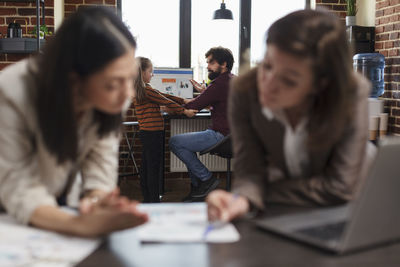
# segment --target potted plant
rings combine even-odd
[[[53,35],[52,34],[52,32],[48,29],[47,25],[43,24],[41,26],[40,24],[39,30],[40,28],[39,33],[39,37],[40,39],[44,39],[46,35],[47,36]],[[36,25],[33,30],[29,33],[33,34],[34,38],[36,38],[37,31],[36,29]]]
[[[356,15],[357,11],[356,4],[356,0],[346,0],[346,26],[352,26],[356,25]]]

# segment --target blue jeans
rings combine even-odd
[[[204,165],[198,158],[196,153],[206,149],[214,145],[224,138],[224,135],[211,129],[207,129],[207,130],[199,132],[194,132],[176,135],[170,138],[169,145],[170,149],[186,166],[188,170],[189,176],[193,185],[197,187],[199,178],[202,181],[208,180],[213,175]]]

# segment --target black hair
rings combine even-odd
[[[229,71],[231,71],[233,66],[234,60],[234,59],[233,55],[230,49],[219,46],[218,47],[214,47],[208,50],[205,55],[206,58],[210,56],[211,56],[213,60],[215,60],[221,65],[225,62],[226,62],[226,66]]]
[[[80,79],[84,79],[101,70],[112,61],[126,53],[129,48],[136,48],[136,41],[127,28],[111,9],[98,6],[82,7],[64,21],[54,36],[48,42],[36,60],[38,69],[36,82],[38,89],[36,103],[38,121],[44,144],[50,152],[55,155],[59,164],[69,160],[75,160],[78,153],[77,119],[74,109],[74,96],[72,88],[71,73],[77,74]],[[98,130],[97,134],[101,137],[111,133],[119,131],[122,120],[122,114],[114,115],[95,110],[92,123],[98,124]]]

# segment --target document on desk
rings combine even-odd
[[[219,227],[209,230],[209,224],[207,218],[207,207],[205,203],[163,203],[161,204],[140,204],[139,209],[147,213],[150,219],[148,223],[137,228],[137,233],[140,241],[145,242],[203,242],[220,243],[235,242],[239,240],[240,236],[233,224],[227,223]]]
[[[0,266],[4,267],[13,266],[24,266],[37,267],[41,266],[64,267],[68,267],[73,266],[79,262],[96,249],[100,243],[100,239],[89,239],[66,236],[52,232],[26,226],[19,224],[9,215],[3,214],[0,217]]]

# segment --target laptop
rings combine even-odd
[[[379,143],[376,157],[369,170],[368,175],[356,200],[346,205],[313,210],[306,212],[283,215],[262,219],[255,223],[263,229],[340,254],[367,248],[381,244],[388,243],[400,240],[400,138],[386,138]]]

